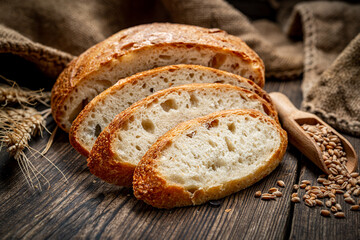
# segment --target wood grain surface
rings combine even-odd
[[[346,219],[325,218],[320,215],[320,207],[310,208],[301,203],[296,204],[289,202],[292,191],[292,185],[300,180],[307,179],[315,183],[320,171],[295,148],[290,145],[280,166],[266,178],[245,190],[222,199],[219,208],[209,204],[170,210],[158,210],[135,199],[130,189],[110,185],[91,175],[86,166],[86,159],[76,152],[69,143],[67,134],[59,130],[51,148],[46,156],[66,175],[68,182],[64,181],[62,175],[46,159],[35,156],[29,158],[48,179],[52,186],[41,191],[34,191],[29,188],[15,160],[9,157],[6,152],[1,151],[0,165],[0,239],[67,239],[71,238],[106,239],[272,239],[360,239],[360,212],[349,211],[350,206],[338,197],[346,215]],[[274,82],[268,81],[265,90],[282,92],[290,98],[297,108],[301,105],[300,81],[282,82]],[[254,193],[259,190],[264,191],[275,186],[278,179],[285,181],[286,187],[282,189],[283,197],[273,201],[264,201],[254,198]],[[30,145],[36,149],[43,149],[50,135],[46,133],[43,138],[35,138]],[[360,139],[346,136],[354,146],[359,155]],[[48,126],[50,130],[54,129],[55,123],[50,119]]]

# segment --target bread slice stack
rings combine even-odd
[[[70,132],[70,142],[80,153],[88,157],[88,167],[92,173],[107,182],[123,186],[133,186],[135,196],[156,207],[167,208],[197,204],[223,197],[251,185],[268,174],[278,165],[285,151],[287,143],[286,133],[280,127],[276,112],[267,93],[260,88],[264,86],[264,67],[260,58],[240,39],[217,29],[208,29],[178,24],[156,23],[129,28],[118,33],[93,47],[71,62],[59,77],[52,90],[52,112],[55,120],[62,129]]]
[[[189,84],[162,90],[152,95],[141,100],[117,115],[111,123],[102,132],[97,139],[91,152],[88,162],[89,169],[93,174],[110,183],[125,186],[131,186],[134,169],[142,157],[150,147],[157,139],[179,123],[218,111],[229,109],[255,109],[260,111],[271,118],[277,120],[277,114],[272,109],[269,104],[256,94],[239,87],[226,84]]]
[[[270,98],[267,93],[252,81],[235,74],[230,73],[212,68],[202,66],[190,65],[171,65],[150,70],[133,75],[120,81],[97,96],[85,107],[74,121],[70,130],[70,142],[78,152],[88,157],[97,137],[100,133],[113,119],[117,114],[129,107],[134,103],[160,90],[175,86],[194,83],[220,83],[229,84],[244,88],[257,94],[270,104],[269,107],[273,109]]]

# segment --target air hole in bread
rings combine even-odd
[[[234,71],[235,70],[239,68],[239,64],[237,63],[233,64],[232,63],[231,67]]]
[[[190,94],[190,102],[193,107],[197,107],[199,103],[199,100],[197,98],[194,94]]]
[[[168,78],[164,78],[164,82],[167,83],[168,83]]]
[[[109,123],[109,119],[104,116],[102,116],[103,122],[107,125]]]
[[[195,77],[194,76],[194,73],[190,73],[189,76],[191,78]]]
[[[215,164],[211,164],[211,166],[210,166],[213,171],[216,171],[217,167]]]
[[[167,55],[159,55],[159,58],[162,59],[167,60],[171,59],[171,56]]]
[[[177,108],[178,110],[178,105],[176,103],[174,99],[169,99],[164,102],[160,104],[160,105],[165,112],[169,112],[172,109],[176,110]]]
[[[234,123],[231,123],[227,124],[228,129],[233,133],[235,133],[235,130],[236,128]]]
[[[185,135],[190,138],[191,138],[196,135],[196,131],[194,131],[188,134]]]
[[[242,94],[241,92],[239,95],[243,100],[247,101],[247,100]]]
[[[224,83],[226,81],[222,80],[217,80],[219,81],[215,81],[215,83]]]
[[[216,119],[214,120],[209,123],[205,123],[205,127],[209,130],[210,129],[218,126],[219,122],[219,121],[220,120]]]
[[[217,148],[217,143],[216,143],[210,139],[208,141],[211,146],[215,148],[216,146]]]
[[[149,90],[152,94],[154,92],[154,88],[150,88]]]
[[[155,126],[154,126],[153,122],[149,119],[145,119],[144,121],[143,119],[141,123],[144,130],[150,133],[154,133]]]
[[[91,116],[91,118],[95,118],[96,117],[95,113],[92,113]]]
[[[99,136],[102,131],[102,130],[99,124],[98,123],[95,127],[95,131],[94,134],[97,138]]]
[[[127,121],[125,122],[124,122],[122,126],[122,130],[127,131],[129,128],[128,124],[129,126],[128,121]]]
[[[136,138],[140,138],[140,136],[138,135],[136,135]]]
[[[131,91],[129,95],[132,96],[133,96],[133,93]]]
[[[145,82],[142,86],[143,90],[144,89],[146,88],[146,84]]]
[[[216,68],[220,68],[224,63],[225,62],[227,57],[226,56],[226,55],[220,53],[216,53],[218,54],[215,54],[209,62],[208,65],[210,67]]]
[[[135,147],[139,152],[141,149],[137,144]]]
[[[122,138],[120,134],[118,134],[117,137],[120,142],[122,142]]]
[[[228,150],[232,152],[235,150],[235,146],[233,144],[228,138],[229,137],[225,137],[225,140]]]

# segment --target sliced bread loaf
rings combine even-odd
[[[254,51],[238,38],[218,29],[208,29],[187,25],[163,23],[156,23],[152,24],[142,25],[123,30],[91,48],[72,61],[58,78],[52,90],[51,108],[54,119],[61,128],[68,132],[74,119],[90,100],[103,91],[114,84],[120,79],[127,77],[139,72],[151,69],[156,67],[183,63],[207,66],[231,72],[252,80],[261,87],[264,85],[264,66],[262,61]]]
[[[170,208],[191,205],[198,205],[210,200],[222,198],[249,186],[260,180],[273,171],[280,162],[286,150],[287,144],[287,135],[275,121],[255,110],[229,110],[218,112],[182,123],[175,127],[159,138],[146,153],[135,170],[133,184],[134,196],[157,208]]]
[[[86,157],[88,157],[97,137],[100,133],[112,120],[116,115],[127,108],[135,102],[148,96],[155,92],[169,87],[193,83],[221,83],[230,84],[241,87],[256,93],[270,103],[270,97],[259,87],[252,81],[234,74],[212,68],[196,65],[172,65],[146,71],[121,80],[117,83],[94,98],[81,112],[72,124],[70,132],[70,142],[75,149]]]
[[[242,88],[227,84],[197,84],[196,83],[165,89],[153,94],[146,98],[141,100],[117,115],[114,119],[103,131],[97,139],[91,151],[88,161],[89,168],[92,173],[102,179],[110,183],[127,186],[131,185],[133,172],[136,166],[142,157],[150,147],[159,137],[181,122],[206,115],[213,112],[228,109],[256,109],[269,116],[274,119],[277,119],[277,114],[272,109],[267,102],[256,94]]]

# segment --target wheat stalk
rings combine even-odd
[[[4,79],[10,86],[2,84],[0,86],[0,102],[3,106],[7,106],[9,104],[13,103],[17,103],[21,105],[33,105],[37,103],[35,102],[39,102],[47,106],[48,106],[48,102],[50,101],[50,92],[43,92],[42,90],[34,91],[20,88],[17,84],[17,83],[4,77],[4,76],[0,75],[0,78]]]
[[[50,99],[50,93],[48,92],[26,90],[19,87],[17,83],[0,75],[0,78],[4,79],[9,85],[0,85],[0,104],[4,107],[0,109],[0,150],[5,146],[10,155],[18,162],[20,169],[29,185],[33,188],[37,188],[41,190],[41,181],[43,178],[50,188],[50,184],[46,177],[36,168],[25,153],[25,152],[29,152],[32,157],[39,156],[43,157],[61,173],[66,181],[68,181],[61,170],[49,159],[45,155],[49,149],[53,141],[57,128],[54,130],[44,150],[41,152],[29,146],[30,139],[37,135],[41,135],[44,129],[50,133],[45,127],[46,123],[45,119],[49,116],[51,112],[50,108],[40,112],[28,105],[34,105],[39,102],[47,106]],[[10,108],[8,104],[18,104],[19,108]]]
[[[43,157],[57,169],[63,176],[66,181],[68,181],[62,171],[40,152],[28,145],[31,138],[39,134],[41,135],[43,130],[47,128],[45,126],[46,122],[45,120],[51,112],[51,110],[47,109],[42,112],[38,112],[35,108],[27,107],[22,109],[8,108],[4,108],[0,109],[0,138],[1,144],[0,148],[6,146],[7,150],[14,158],[18,163],[22,173],[23,173],[28,184],[33,188],[38,188],[41,190],[41,178],[50,186],[50,184],[46,177],[39,171],[37,169],[25,154],[25,150],[27,150],[34,156],[37,154]],[[47,149],[50,147],[47,144]]]

